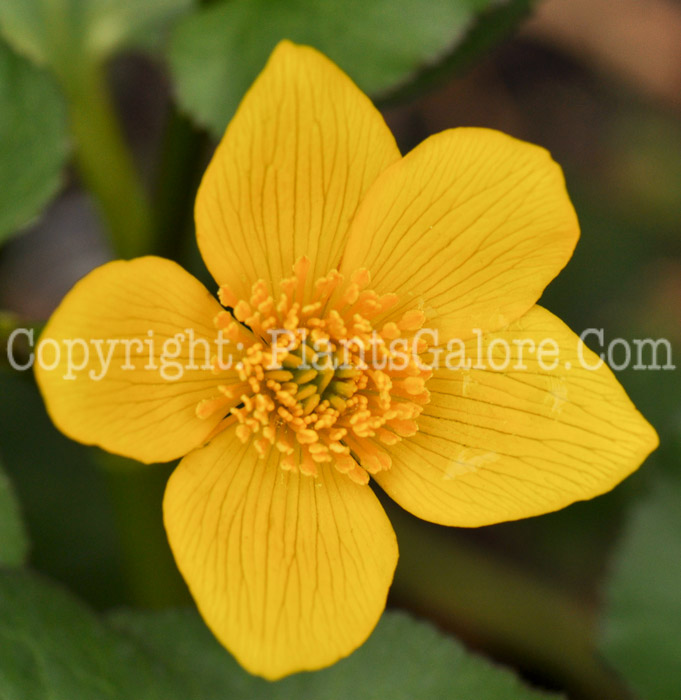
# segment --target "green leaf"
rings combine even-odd
[[[474,21],[461,41],[457,42],[442,59],[421,68],[414,78],[399,85],[378,102],[391,104],[414,98],[428,89],[446,80],[452,74],[464,71],[480,57],[504,40],[521,22],[529,16],[534,6],[538,4],[539,0],[499,0],[495,2],[490,2],[484,10],[477,14]]]
[[[67,127],[64,105],[56,85],[51,77],[16,54],[0,38],[0,145],[0,243],[30,223],[57,192],[68,151]]]
[[[25,531],[18,504],[10,481],[0,463],[0,566],[11,567],[16,567],[24,565],[28,551],[28,538]]]
[[[634,513],[619,550],[608,589],[608,599],[601,642],[601,647],[607,658],[643,700],[675,700],[681,698],[681,532],[681,479],[666,476],[659,480],[649,497]]]
[[[260,700],[298,700],[303,697],[318,700],[336,700],[340,698],[410,700],[425,698],[433,700],[546,700],[557,696],[532,690],[522,684],[515,675],[467,652],[461,645],[438,632],[429,624],[416,621],[404,613],[386,612],[370,639],[347,659],[319,672],[298,674],[273,684],[248,675],[217,643],[194,611],[166,611],[159,613],[117,613],[112,620],[118,629],[125,630],[143,644],[147,652],[165,663],[177,676],[176,686],[183,686],[184,700]]]
[[[132,257],[149,252],[153,230],[153,219],[145,191],[117,119],[106,78],[106,60],[117,50],[128,44],[153,44],[169,22],[190,7],[195,0],[0,0],[0,32],[15,50],[50,70],[56,77],[67,100],[70,130],[75,144],[76,163],[84,184],[94,195],[117,252],[121,257]]]
[[[361,89],[375,97],[384,95],[407,83],[423,70],[455,55],[459,47],[464,47],[468,56],[478,48],[487,48],[478,38],[473,46],[464,41],[481,17],[489,15],[488,30],[494,34],[496,10],[504,10],[504,23],[508,21],[506,9],[517,6],[528,7],[529,0],[432,0],[426,5],[416,0],[231,0],[208,8],[185,18],[178,23],[171,43],[170,61],[180,104],[198,122],[207,127],[216,135],[221,135],[245,92],[264,65],[269,54],[278,41],[284,38],[314,46],[330,57],[356,81]]]
[[[68,63],[76,57],[103,60],[124,45],[148,41],[149,32],[154,34],[193,5],[194,0],[72,0],[1,0],[0,5],[0,30],[13,47],[39,64],[48,65],[58,72],[74,69]]]
[[[16,571],[0,573],[0,697],[4,700],[129,700],[133,698],[148,700],[179,700],[179,696],[169,685],[164,670],[146,657],[135,644],[110,630],[91,612],[66,592],[30,574]]]
[[[352,697],[359,700],[427,698],[433,700],[544,700],[555,696],[528,689],[512,674],[470,654],[429,625],[417,622],[402,613],[386,613],[370,640],[351,657],[324,671],[294,675],[275,684],[246,674],[212,636],[194,611],[130,612],[117,613],[108,625],[65,591],[27,572],[0,572],[0,697],[4,700],[173,700],[335,700]]]

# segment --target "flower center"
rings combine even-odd
[[[244,352],[228,384],[218,386],[221,396],[199,403],[196,414],[203,419],[218,410],[229,411],[218,429],[237,422],[237,436],[244,442],[250,441],[263,458],[272,448],[281,452],[281,468],[315,476],[320,464],[329,463],[358,483],[367,484],[369,475],[391,467],[391,459],[385,448],[418,431],[416,420],[429,396],[424,384],[432,373],[418,359],[428,346],[417,334],[425,319],[421,311],[408,311],[393,321],[388,310],[398,302],[395,294],[381,295],[367,288],[370,280],[368,270],[359,270],[347,281],[336,270],[308,285],[309,260],[302,258],[294,265],[294,275],[280,282],[281,292],[277,300],[262,279],[253,285],[250,300],[239,300],[226,285],[219,289],[220,302],[233,311],[223,311],[215,318],[215,326]],[[214,361],[216,374],[225,371]]]

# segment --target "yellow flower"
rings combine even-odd
[[[209,628],[249,671],[273,679],[301,670],[323,667],[350,653],[367,638],[382,613],[398,556],[394,531],[368,483],[369,474],[396,502],[421,518],[447,525],[473,527],[546,513],[609,490],[638,466],[658,440],[607,368],[589,369],[598,361],[556,317],[535,304],[545,287],[567,262],[578,239],[578,224],[560,170],[544,150],[490,130],[463,127],[432,136],[403,158],[379,113],[343,72],[315,50],[283,41],[245,97],[205,175],[196,200],[197,239],[204,261],[219,286],[221,306],[200,283],[173,262],[154,257],[112,262],[90,273],[68,294],[47,325],[37,378],[54,423],[71,438],[148,463],[183,458],[168,483],[164,503],[165,525],[175,558]],[[427,369],[434,342],[432,330],[472,367]],[[382,369],[361,358],[355,336],[382,361],[397,359],[392,340],[413,344],[416,351]],[[220,331],[240,364],[228,368],[214,350]],[[349,361],[335,369],[323,366],[325,340],[328,361],[347,348]],[[512,365],[499,368],[502,349],[510,347]],[[273,330],[291,329],[274,342]],[[559,363],[546,363],[558,351]]]

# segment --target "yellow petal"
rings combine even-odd
[[[570,258],[579,234],[577,218],[567,195],[561,170],[545,150],[488,129],[459,128],[430,137],[380,176],[366,195],[353,222],[341,272],[367,267],[372,273],[372,285],[378,292],[399,294],[401,304],[392,310],[395,315],[416,305],[426,314],[426,325],[438,328],[450,337],[471,337],[474,327],[489,332],[505,326],[528,310]]]
[[[276,450],[261,460],[251,445],[241,443],[230,428],[205,447],[188,455],[171,476],[164,499],[164,518],[168,537],[178,565],[208,626],[249,672],[273,679],[301,670],[322,668],[349,654],[367,638],[382,613],[397,560],[397,545],[390,523],[370,487],[359,486],[330,466],[320,465],[318,479],[280,469]]]
[[[166,461],[182,456],[201,443],[221,418],[219,412],[203,421],[196,417],[196,407],[201,400],[215,398],[220,380],[207,368],[205,345],[195,345],[194,362],[190,364],[189,329],[198,344],[205,340],[214,355],[216,331],[211,320],[222,308],[200,283],[175,263],[159,258],[147,257],[128,261],[116,261],[96,269],[84,278],[69,292],[51,318],[41,337],[35,373],[50,415],[59,429],[73,439],[145,462]],[[179,345],[179,353],[173,338],[176,333],[185,333],[187,339]]]
[[[391,133],[369,100],[340,69],[316,50],[284,41],[276,47],[266,66],[245,97],[228,128],[201,183],[195,209],[198,244],[208,269],[219,284],[229,286],[241,300],[250,296],[250,285],[261,277],[277,285],[281,279],[290,277],[293,263],[304,254],[313,262],[308,278],[312,282],[339,264],[349,225],[362,196],[381,171],[401,157]]]
[[[538,306],[508,328],[485,337],[481,355],[474,340],[468,341],[466,351],[473,368],[457,370],[439,368],[427,385],[432,397],[418,421],[419,432],[390,448],[393,464],[392,469],[374,477],[392,498],[416,516],[442,524],[460,526],[479,526],[543,514],[608,491],[637,468],[658,443],[657,435],[632,404],[610,370],[602,362],[599,369],[589,369],[600,362],[561,321]],[[543,348],[541,356],[531,353],[531,343]],[[494,367],[486,361],[490,342]],[[551,344],[547,339],[556,340],[559,355]],[[509,357],[509,369],[503,369],[505,357]],[[474,369],[481,362],[489,369]]]

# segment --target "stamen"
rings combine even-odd
[[[273,380],[277,382],[287,382],[293,380],[294,376],[291,372],[283,370],[269,370],[264,373],[264,377],[267,379]]]
[[[292,276],[281,281],[278,290],[271,290],[263,279],[254,283],[249,299],[239,299],[225,284],[218,289],[221,303],[232,310],[219,312],[213,325],[229,339],[245,348],[237,370],[217,388],[219,396],[199,402],[195,411],[203,420],[221,410],[225,416],[213,433],[235,423],[236,435],[244,442],[250,442],[262,458],[273,448],[281,454],[280,468],[315,477],[321,468],[332,466],[358,484],[367,484],[370,475],[391,467],[391,458],[385,449],[418,431],[417,419],[429,397],[426,383],[431,374],[411,358],[392,369],[389,361],[397,355],[390,345],[394,339],[411,341],[426,317],[418,308],[406,311],[398,321],[384,322],[379,331],[373,326],[398,299],[394,294],[379,295],[369,287],[371,277],[366,269],[356,270],[347,281],[335,269],[313,283],[306,278],[311,267],[308,258],[301,258],[294,266]],[[216,375],[230,370],[215,359],[213,363]],[[273,339],[275,329],[291,331]],[[418,343],[419,352],[426,352],[426,341]]]
[[[205,399],[199,402],[196,407],[196,413],[197,417],[203,420],[209,417],[219,410],[225,408],[229,403],[229,398],[222,396],[212,399]]]

